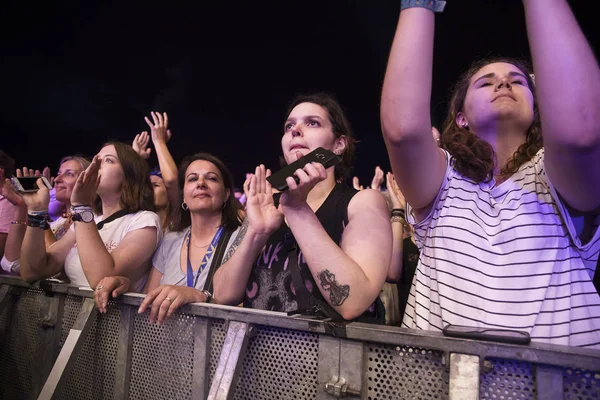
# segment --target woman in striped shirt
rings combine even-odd
[[[434,13],[444,7],[441,1],[420,2],[404,0],[388,64],[382,95],[381,115],[383,132],[395,177],[410,206],[408,218],[413,225],[421,254],[402,324],[410,328],[438,330],[449,324],[528,331],[533,340],[566,345],[600,348],[600,298],[591,283],[600,249],[599,210],[600,205],[600,70],[594,56],[565,0],[523,0],[529,41],[535,72],[535,87],[529,70],[524,64],[506,59],[489,60],[477,63],[460,79],[454,92],[439,149],[431,138],[429,113],[432,77]]]

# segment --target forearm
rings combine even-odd
[[[17,223],[10,226],[5,246],[4,255],[8,261],[12,262],[19,259],[22,245],[24,238],[27,226],[23,224],[27,218],[27,210],[25,205],[15,207],[13,218]]]
[[[121,275],[125,275],[115,270],[115,264],[113,259],[102,240],[95,223],[74,222],[75,230],[75,235],[79,257],[83,270],[90,287],[94,288],[101,279],[108,276]]]
[[[566,146],[581,148],[597,145],[600,141],[600,71],[597,61],[566,0],[523,0],[528,36],[535,74],[536,89],[542,121],[544,141],[545,145]]]
[[[379,292],[383,283],[366,274],[360,266],[351,258],[331,239],[310,207],[306,205],[291,212],[285,211],[286,218],[298,245],[321,294],[332,307],[346,319],[352,319],[362,314],[372,303]],[[328,275],[337,282],[331,287],[324,288],[320,278]],[[348,292],[344,297],[336,296],[342,292]]]
[[[434,26],[434,12],[423,8],[409,8],[401,12],[388,62],[382,91],[381,108],[381,119],[384,135],[388,141],[393,142],[401,141],[414,135],[420,136],[427,135],[431,136],[430,127],[430,105],[432,78]]]
[[[214,275],[213,282],[214,293],[213,295],[215,302],[221,304],[236,305],[240,303],[243,299],[250,274],[255,261],[268,240],[268,235],[259,234],[253,231],[244,224],[239,232],[237,237],[225,257],[227,259]]]
[[[177,166],[165,142],[161,141],[155,141],[154,144],[159,166],[171,204],[175,204],[178,199]]]
[[[393,240],[392,245],[392,255],[390,265],[387,276],[387,281],[393,283],[399,282],[402,275],[403,259],[403,245],[404,233],[403,224],[399,222],[395,222],[391,224],[392,228],[392,236]]]
[[[20,253],[20,273],[22,278],[28,282],[32,282],[41,279],[48,278],[58,271],[54,271],[49,267],[46,249],[44,241],[44,230],[36,227],[27,227],[23,240]]]

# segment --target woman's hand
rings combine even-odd
[[[156,112],[151,112],[151,116],[153,121],[150,121],[148,117],[145,117],[145,120],[151,130],[151,136],[153,143],[161,142],[166,143],[170,140],[171,136],[171,132],[168,128],[168,116],[166,112],[162,113]]]
[[[98,173],[100,167],[101,159],[99,156],[95,156],[87,169],[81,172],[76,182],[71,195],[71,203],[73,206],[82,205],[92,205],[95,198],[97,189],[100,181],[100,177]]]
[[[113,276],[109,277],[106,277],[100,280],[94,291],[94,300],[100,312],[105,314],[107,311],[107,304],[110,297],[115,298],[130,290],[129,289],[131,281],[127,278],[123,276]]]
[[[41,178],[38,178],[36,182],[38,187],[38,191],[34,193],[24,193],[20,195],[27,206],[28,211],[47,211],[49,206],[50,199],[49,190],[43,182]]]
[[[371,184],[371,188],[373,189],[381,192],[381,186],[383,182],[384,178],[384,174],[382,169],[378,166],[377,166],[375,170],[374,176],[373,176]]]
[[[186,304],[206,301],[206,297],[204,293],[194,288],[185,286],[161,285],[148,293],[138,310],[140,314],[146,311],[147,307],[151,307],[149,318],[149,322],[154,324],[155,320],[159,326],[167,319],[180,307]]]
[[[246,196],[246,213],[248,221],[248,228],[262,235],[268,236],[276,230],[281,224],[283,219],[283,215],[274,205],[271,185],[266,179],[270,174],[270,170],[265,170],[264,164],[255,168],[255,174],[251,174],[246,180],[244,184],[244,192]]]
[[[144,131],[136,135],[132,143],[133,150],[137,152],[142,158],[147,159],[150,157],[151,152],[151,148],[148,148],[148,145],[150,138],[147,131]]]
[[[282,193],[280,201],[284,214],[286,209],[294,209],[306,205],[306,200],[309,193],[319,182],[324,181],[327,177],[327,173],[325,168],[321,163],[307,163],[302,169],[295,170],[297,171],[293,174],[299,179],[298,184],[293,177],[286,178],[286,182],[288,185],[288,190]]]
[[[396,182],[396,181],[392,173],[388,172],[386,176],[386,182],[389,195],[393,210],[394,209],[399,209],[406,210],[406,201]]]
[[[10,179],[3,179],[3,173],[0,177],[1,181],[0,182],[0,195],[4,197],[12,204],[16,206],[25,206],[25,203],[23,199],[16,191]]]

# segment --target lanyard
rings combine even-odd
[[[204,269],[209,259],[217,245],[220,238],[224,229],[222,225],[216,233],[207,249],[205,254],[203,257],[195,278],[194,279],[194,275],[190,259],[190,253],[191,231],[188,233],[187,242],[187,287],[195,287],[198,279],[201,273]]]

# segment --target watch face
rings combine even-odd
[[[94,220],[94,216],[93,212],[89,211],[84,211],[80,213],[80,214],[82,222],[84,222],[88,223],[93,221]]]

